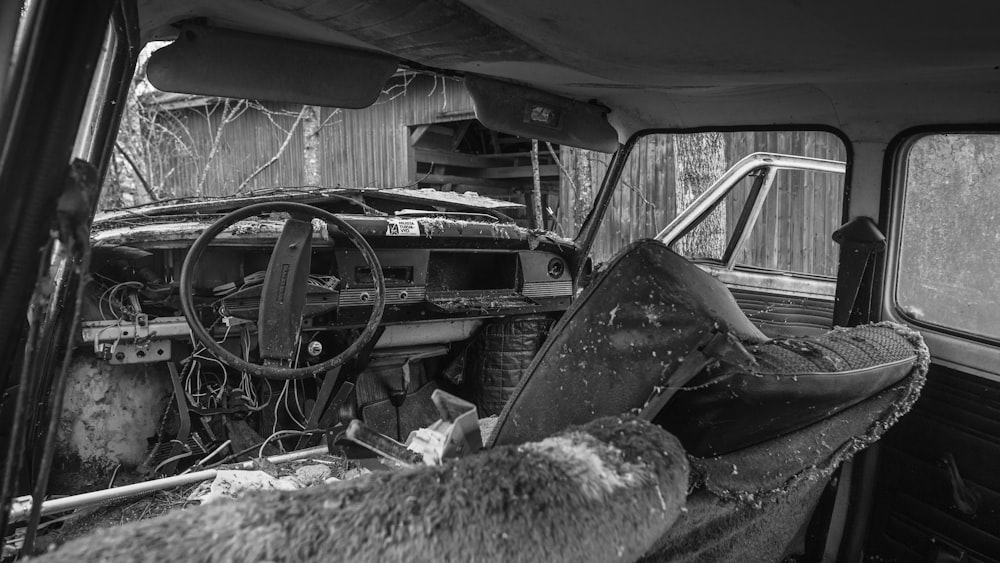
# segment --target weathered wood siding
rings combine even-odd
[[[219,196],[233,194],[245,180],[277,154],[297,116],[301,106],[289,104],[261,103],[265,111],[248,109],[238,114],[219,131],[225,113],[232,110],[234,102],[221,102],[170,112],[161,112],[157,117],[170,133],[157,135],[159,149],[148,153],[149,182],[165,196],[181,197],[195,195]],[[259,172],[247,185],[244,191],[265,187],[302,185],[304,172],[302,128],[297,128],[281,156],[272,164]],[[214,156],[210,152],[217,134],[220,138]]]
[[[206,105],[162,112],[157,117],[168,132],[158,137],[159,149],[149,153],[158,155],[148,166],[151,184],[165,197],[179,197],[200,194],[214,196],[232,194],[263,165],[277,155],[277,159],[251,179],[242,191],[283,186],[302,186],[306,179],[304,152],[307,144],[302,123],[295,124],[302,105],[263,103],[264,111],[250,108],[218,130],[227,106],[222,102],[213,102]],[[473,117],[472,100],[459,80],[411,74],[395,77],[373,106],[359,110],[320,108],[318,130],[318,171],[322,186],[365,187],[401,186],[412,182],[409,135],[411,126]],[[215,154],[209,157],[216,134],[220,139]],[[278,153],[290,130],[292,134],[284,150]]]
[[[842,221],[843,178],[823,173],[781,172],[773,187],[740,263],[774,269],[835,275],[837,261],[836,250],[828,239]],[[673,137],[665,134],[648,136],[638,141],[632,152],[594,245],[593,256],[597,263],[608,259],[630,242],[654,236],[677,215]],[[767,151],[846,161],[845,148],[837,136],[824,132],[725,132],[727,167],[752,152]],[[560,230],[565,234],[574,234],[581,218],[573,210],[579,187],[565,178],[561,181],[559,218]],[[596,183],[602,177],[610,157],[588,151]],[[582,151],[563,148],[562,157],[567,169],[575,170]],[[732,233],[739,209],[726,209],[728,232]],[[730,200],[745,199],[749,184],[745,181]]]
[[[320,131],[320,146],[321,150],[320,171],[324,185],[350,187],[384,187],[403,186],[413,181],[410,155],[410,127],[420,124],[436,123],[474,117],[472,101],[460,80],[422,75],[411,75],[396,78],[374,105],[362,110],[323,110],[321,123],[325,124]]]

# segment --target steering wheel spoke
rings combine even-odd
[[[292,361],[296,353],[305,304],[311,261],[313,227],[311,222],[293,218],[286,221],[281,234],[273,250],[262,287],[258,321],[258,341],[261,358],[271,365]]]

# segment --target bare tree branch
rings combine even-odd
[[[210,150],[200,174],[198,184],[198,189],[199,193],[203,193],[205,183],[207,179],[208,172],[221,144],[222,133],[228,124],[238,118],[246,109],[248,105],[247,100],[239,100],[235,105],[231,105],[228,99],[224,102],[222,118],[219,124],[212,142]],[[210,111],[206,110],[206,119],[210,120],[211,113],[214,113],[214,108]]]
[[[335,108],[330,114],[327,118],[322,121],[317,129],[316,134],[325,127],[330,124],[333,117],[338,115],[342,112],[340,108]],[[337,121],[338,124],[341,121]]]
[[[574,192],[577,192],[577,187],[571,172],[566,168],[556,153],[551,143],[546,141],[546,146],[548,151],[562,173],[569,183]]]
[[[646,205],[655,209],[658,207],[655,204],[649,201],[643,193],[637,188],[627,181],[623,177],[618,181],[628,189],[638,196]]]
[[[310,107],[303,106],[295,121],[286,133],[286,137],[275,154],[266,162],[260,166],[241,183],[235,192],[237,194],[241,193],[246,186],[257,176],[266,169],[278,161],[281,156],[286,149],[293,137],[295,132],[305,116]]]
[[[123,157],[129,165],[142,186],[152,201],[157,201],[158,199],[155,193],[147,180],[133,159],[117,140],[115,143],[115,147]]]

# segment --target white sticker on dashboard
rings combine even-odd
[[[386,236],[408,236],[413,237],[420,236],[419,225],[418,221],[414,219],[394,219],[390,218],[388,221]]]

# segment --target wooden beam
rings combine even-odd
[[[497,165],[497,160],[475,155],[423,148],[415,148],[414,151],[417,161],[422,162],[466,167],[471,168],[483,168],[492,167]]]
[[[411,146],[416,144],[420,139],[429,129],[429,125],[422,125],[415,127],[410,136],[410,142]]]
[[[533,177],[533,171],[531,166],[517,166],[513,167],[498,167],[482,169],[482,178],[501,179],[528,179]],[[539,166],[539,172],[541,176],[556,176],[560,173],[557,165],[551,165],[543,165]]]
[[[518,187],[516,183],[506,181],[502,180],[443,174],[430,174],[419,179],[420,184],[436,184],[440,185],[447,184],[456,184],[480,186],[498,188],[510,191]]]
[[[462,193],[467,191],[471,191],[485,197],[502,198],[508,198],[513,195],[519,195],[519,193],[511,188],[503,188],[489,187],[478,185],[460,184],[462,185],[454,185],[452,191]],[[509,213],[512,210],[523,208],[523,204],[516,202],[511,202],[512,207],[502,210]]]
[[[471,124],[471,120],[468,121],[460,122],[457,129],[454,132],[452,137],[451,148],[452,150],[456,150],[460,144],[468,130]]]

